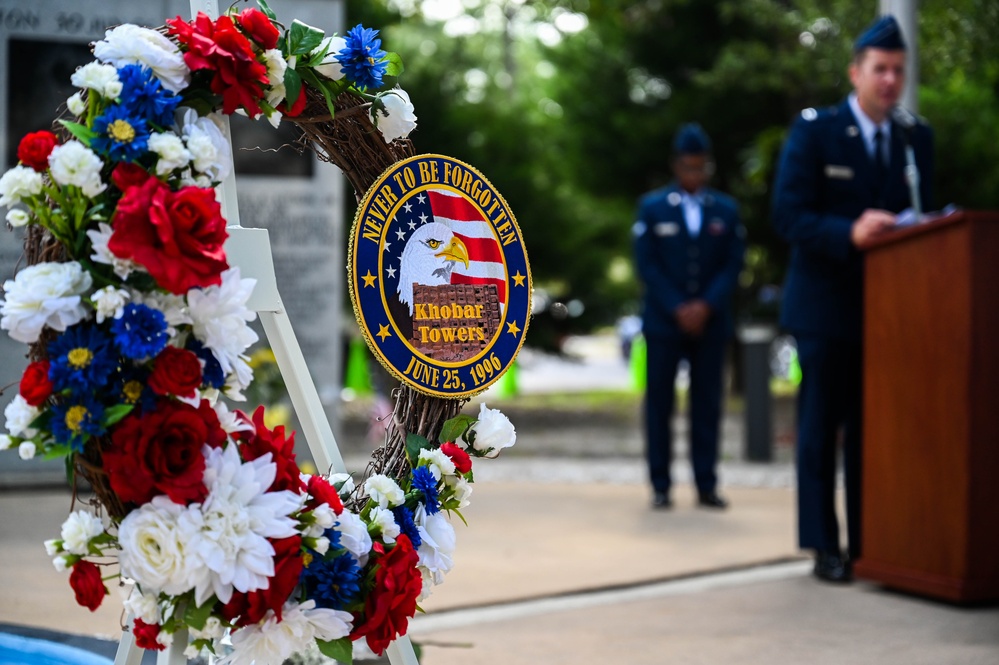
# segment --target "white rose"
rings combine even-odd
[[[101,179],[101,171],[104,165],[102,161],[92,150],[75,139],[66,143],[55,147],[50,154],[48,160],[52,177],[57,184],[64,186],[73,185],[81,188],[84,194],[89,197],[93,197],[104,191],[108,187]]]
[[[32,437],[37,433],[35,429],[30,428],[30,424],[37,418],[40,412],[39,409],[27,403],[23,396],[18,393],[6,407],[4,413],[6,420],[5,429],[13,436],[19,436]]]
[[[205,623],[204,627],[200,630],[190,628],[190,634],[196,639],[214,639],[221,638],[224,633],[224,629],[219,618],[214,616],[210,616]]]
[[[71,76],[71,83],[76,87],[91,89],[108,98],[115,99],[120,95],[122,86],[115,66],[94,61],[77,69]]]
[[[122,575],[135,580],[148,593],[164,592],[173,595],[184,593],[196,585],[196,573],[203,565],[191,546],[188,534],[178,526],[178,518],[185,508],[174,503],[165,496],[156,496],[150,502],[131,512],[123,519],[119,528],[119,542],[121,549],[119,560]]]
[[[103,323],[107,319],[119,319],[123,314],[124,308],[130,296],[128,291],[121,289],[117,289],[110,285],[94,292],[91,298],[95,308],[96,314],[96,319],[98,324]]]
[[[64,556],[60,555],[53,558],[53,566],[57,572],[65,572],[68,568],[67,561]]]
[[[270,49],[263,52],[263,56],[267,67],[267,74],[270,88],[267,94],[267,102],[273,106],[276,106],[286,98],[286,90],[284,82],[284,78],[288,67],[288,63],[279,49]]]
[[[9,449],[12,445],[13,441],[10,435],[6,434],[0,434],[0,451]]]
[[[383,541],[387,544],[392,544],[401,533],[401,529],[395,520],[393,513],[388,509],[380,507],[375,507],[370,511],[369,518],[370,522],[380,534]]]
[[[314,549],[319,555],[324,556],[328,551],[330,546],[330,542],[328,538],[324,536],[322,536],[316,539],[316,543]]]
[[[24,460],[29,460],[35,457],[36,451],[36,444],[31,441],[24,441],[19,446],[18,452],[21,459]]]
[[[452,569],[454,564],[453,557],[456,544],[456,536],[453,526],[440,512],[433,515],[428,515],[424,526],[418,527],[421,538],[421,544],[418,550],[419,560],[419,565],[424,568],[430,573],[435,584],[441,584],[444,579],[444,575]]]
[[[61,536],[64,551],[74,554],[83,555],[87,554],[89,541],[104,532],[104,527],[99,517],[82,510],[71,513],[62,525]]]
[[[332,508],[328,504],[324,503],[316,507],[313,511],[313,515],[316,521],[316,525],[322,529],[332,528],[336,521],[336,516]]]
[[[336,473],[330,475],[327,480],[328,480],[329,484],[336,488],[341,498],[346,498],[355,490],[355,484],[353,478],[349,473]]]
[[[383,508],[394,507],[402,504],[405,500],[405,496],[402,490],[392,478],[382,474],[374,474],[369,477],[365,483],[365,491],[369,498],[373,500],[378,506]]]
[[[143,621],[150,624],[156,624],[160,623],[162,619],[159,607],[157,595],[152,593],[142,593],[136,587],[124,602],[124,609]]]
[[[435,479],[439,481],[442,477],[454,475],[457,471],[454,462],[444,453],[438,448],[434,449],[421,449],[419,456],[419,460],[426,460],[433,474]]]
[[[30,167],[22,166],[15,166],[0,177],[0,205],[10,207],[21,202],[27,197],[36,196],[41,193],[43,184],[42,175]]]
[[[15,228],[22,227],[28,224],[30,220],[30,216],[26,211],[19,209],[12,209],[7,213],[6,218],[8,224]]]
[[[346,510],[338,516],[338,524],[334,527],[340,534],[340,544],[354,556],[360,566],[365,565],[372,547],[372,541],[366,526],[359,516]]]
[[[58,543],[59,541],[55,539],[50,539],[43,542],[46,549],[46,553],[51,557],[61,552],[62,550]]]
[[[458,510],[467,507],[470,503],[469,498],[473,490],[472,485],[465,478],[458,476],[450,476],[445,478],[445,484],[449,487],[453,488],[454,492],[454,498],[459,501]]]
[[[142,270],[139,265],[130,260],[118,258],[110,251],[108,244],[113,231],[109,224],[100,221],[97,229],[88,230],[86,234],[91,241],[93,252],[90,258],[97,263],[112,265],[115,274],[123,280],[127,278],[133,270]]]
[[[417,125],[415,112],[408,93],[401,88],[397,87],[379,94],[379,98],[385,107],[377,111],[373,108],[368,112],[371,120],[381,132],[386,143],[408,136]]]
[[[69,97],[66,102],[67,108],[72,114],[78,117],[83,115],[87,109],[87,103],[83,98],[82,93],[78,91]]]
[[[92,278],[76,261],[64,263],[40,263],[23,269],[11,280],[7,280],[3,286],[6,296],[5,300],[0,299],[0,329],[8,330],[11,338],[24,343],[34,343],[45,326],[60,332],[84,319],[88,312],[80,297],[92,287]]]
[[[190,153],[194,169],[217,181],[224,180],[230,171],[232,158],[229,143],[221,127],[221,121],[216,113],[200,118],[196,111],[182,106],[177,112],[178,124],[181,128],[181,134]]]
[[[148,149],[159,157],[155,169],[157,175],[162,176],[168,174],[176,169],[185,167],[191,161],[191,154],[185,146],[181,138],[173,133],[153,133],[148,140]]]
[[[346,48],[346,41],[343,37],[335,36],[331,36],[323,39],[319,46],[312,51],[311,55],[321,52],[325,49],[326,54],[321,62],[313,68],[314,70],[321,75],[331,80],[338,80],[342,79],[344,75],[340,64],[337,58],[340,51]]]
[[[516,434],[514,426],[504,414],[497,409],[490,409],[482,402],[478,419],[469,429],[465,436],[469,436],[471,432],[475,432],[473,448],[491,458],[497,457],[502,449],[513,446],[516,441]],[[467,439],[463,438],[467,448]]]
[[[124,24],[106,32],[104,40],[97,42],[94,46],[94,55],[103,61],[112,63],[116,68],[128,64],[142,64],[152,70],[165,89],[176,93],[187,87],[190,82],[190,72],[178,47],[167,37],[157,31],[130,24]]]

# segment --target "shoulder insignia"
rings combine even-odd
[[[812,121],[817,118],[818,114],[815,108],[811,108],[802,109],[801,114],[802,118],[807,121]]]

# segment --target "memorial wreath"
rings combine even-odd
[[[249,414],[228,408],[223,397],[238,401],[254,377],[245,351],[257,340],[247,302],[255,283],[225,260],[226,225],[214,189],[232,170],[231,150],[218,114],[240,113],[276,125],[284,119],[302,128],[302,144],[341,168],[359,194],[412,148],[406,137],[415,125],[413,106],[402,88],[383,89],[383,79],[402,73],[399,56],[381,50],[377,31],[357,26],[341,38],[295,20],[285,28],[263,1],[213,20],[202,13],[189,22],[177,16],[160,29],[121,24],[93,45],[95,59],[71,76],[77,88],[55,130],[29,134],[19,142],[18,164],[0,177],[0,205],[8,206],[7,223],[25,229],[26,266],[4,284],[0,326],[14,339],[28,345],[30,362],[8,407],[0,448],[16,448],[23,457],[65,458],[73,486],[79,475],[95,490],[91,510],[72,511],[57,538],[44,543],[58,570],[67,570],[77,602],[95,611],[113,579],[135,584],[125,603],[139,647],[161,650],[187,629],[189,658],[207,649],[229,663],[279,663],[314,640],[326,655],[349,662],[353,642],[363,638],[376,654],[405,632],[421,601],[452,567],[456,535],[447,517],[468,505],[473,458],[492,457],[515,442],[515,429],[504,415],[483,405],[477,419],[459,414],[463,400],[428,399],[402,387],[385,438],[361,481],[344,474],[302,475],[293,452],[294,434],[265,425],[263,406]]]

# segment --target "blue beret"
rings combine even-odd
[[[858,52],[866,48],[874,48],[886,50],[905,50],[906,48],[898,22],[892,15],[886,15],[879,18],[858,37],[854,45],[854,52]]]
[[[681,126],[676,135],[674,141],[674,152],[679,155],[690,154],[703,154],[711,151],[711,143],[709,138],[699,124],[695,123],[688,123]]]

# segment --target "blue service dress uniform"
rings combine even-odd
[[[897,213],[911,206],[910,195],[905,179],[905,130],[892,121],[887,169],[879,173],[847,100],[837,106],[821,110],[805,109],[792,127],[781,156],[773,199],[773,214],[776,231],[793,246],[784,291],[780,324],[796,337],[802,377],[798,401],[798,442],[797,446],[799,538],[800,547],[825,552],[839,552],[839,534],[834,505],[837,428],[842,424],[850,558],[860,556],[861,358],[863,269],[862,255],[849,239],[852,225],[865,209],[878,208]],[[920,173],[920,192],[924,211],[932,209],[933,143],[931,128],[920,122],[908,134]]]
[[[648,461],[651,482],[655,491],[668,493],[671,485],[672,438],[671,423],[675,397],[674,382],[679,360],[686,357],[690,365],[691,460],[698,492],[703,496],[715,493],[723,365],[726,342],[732,331],[731,299],[742,266],[745,249],[745,233],[740,221],[736,202],[730,197],[709,188],[700,190],[702,221],[698,235],[692,236],[684,219],[681,190],[675,184],[646,194],[639,202],[638,220],[635,227],[635,248],[637,267],[644,286],[643,332],[647,342],[647,390],[645,407]],[[704,299],[712,310],[702,336],[693,339],[681,331],[674,317],[674,309],[690,299]]]

